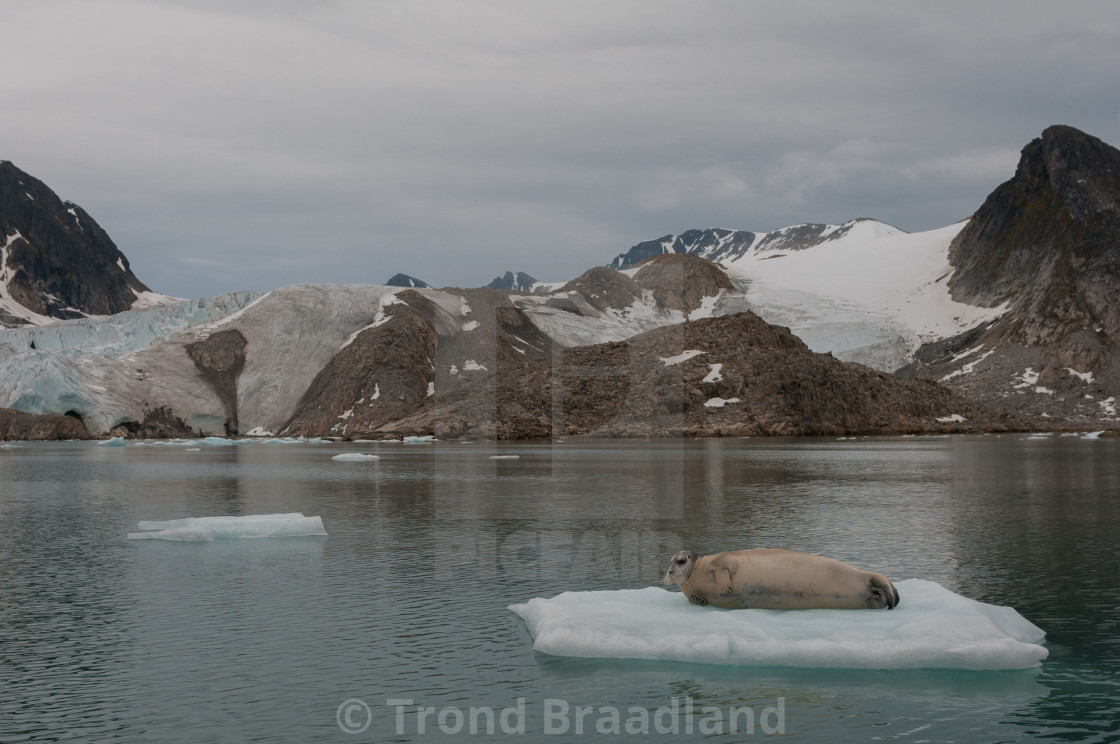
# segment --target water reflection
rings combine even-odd
[[[806,740],[1067,738],[1107,740],[1120,713],[1115,669],[1120,660],[1120,567],[1115,538],[1120,522],[1120,442],[1006,437],[955,437],[934,439],[611,442],[245,446],[201,449],[55,444],[0,450],[0,677],[6,697],[0,736],[105,740],[342,740],[333,712],[348,696],[370,698],[374,739],[392,739],[392,710],[382,704],[386,696],[412,697],[424,705],[540,703],[551,696],[579,704],[659,707],[675,696],[717,706],[786,704],[788,733]],[[669,556],[683,545],[702,551],[768,546],[820,552],[899,578],[928,578],[980,600],[1013,606],[1047,631],[1052,656],[1039,670],[1023,673],[893,672],[727,668],[657,662],[559,659],[533,653],[527,631],[506,605],[570,590],[636,588],[657,583]],[[330,538],[197,544],[129,543],[124,536],[141,519],[292,512],[322,515]],[[339,463],[329,456],[359,449],[381,455],[378,461]]]

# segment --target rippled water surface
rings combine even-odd
[[[753,732],[661,735],[650,721],[648,736],[621,734],[623,740],[753,741],[780,727],[784,739],[807,741],[1115,741],[1120,739],[1120,556],[1120,441],[991,437],[847,440],[716,440],[649,442],[480,443],[291,445],[98,447],[92,443],[30,444],[0,449],[0,741],[271,742],[444,740],[458,721],[444,709],[464,712],[460,739],[539,741],[572,737],[547,735],[546,704],[654,712],[676,699],[725,710],[749,707],[758,714]],[[637,588],[656,583],[670,554],[684,545],[705,552],[764,545],[823,553],[900,578],[926,578],[981,601],[1013,606],[1046,631],[1050,657],[1039,669],[1017,672],[803,670],[550,657],[533,652],[528,632],[506,605],[570,590]],[[330,537],[177,543],[127,540],[140,519],[298,512],[322,516]],[[422,736],[414,713],[398,721],[390,699],[433,708]],[[470,707],[485,732],[485,707],[495,710],[495,733],[469,735]],[[381,455],[376,462],[335,462],[330,455],[361,450]],[[520,719],[525,734],[503,734],[499,715],[508,707],[511,727]],[[600,714],[592,712],[584,726],[592,737]]]

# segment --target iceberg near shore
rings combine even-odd
[[[936,582],[912,579],[895,583],[902,601],[894,610],[723,610],[691,605],[682,594],[653,587],[638,590],[567,592],[550,599],[537,598],[508,608],[523,618],[534,639],[534,650],[550,655],[599,658],[634,658],[728,665],[818,668],[1010,670],[1036,667],[1049,653],[1041,644],[1046,634],[1010,607],[985,604],[953,593]]]
[[[307,517],[300,513],[265,515],[200,517],[160,521],[141,521],[137,524],[140,532],[128,533],[128,539],[146,539],[180,541],[208,541],[216,539],[229,539],[279,537],[327,536],[320,516]]]

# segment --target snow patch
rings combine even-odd
[[[484,365],[477,363],[474,359],[470,359],[465,362],[463,367],[464,371],[487,371],[487,369]]]
[[[710,371],[707,376],[701,382],[710,383],[718,382],[722,380],[721,370],[723,365],[720,363],[716,363],[712,364],[709,364]]]
[[[473,320],[463,324],[462,329],[465,332],[469,332],[474,330],[479,327],[480,323]]]
[[[1094,375],[1092,371],[1086,372],[1079,372],[1071,368],[1066,368],[1066,370],[1069,374],[1078,378],[1083,382],[1088,383],[1092,383],[1094,380]]]
[[[396,296],[395,291],[382,296],[379,301],[378,308],[373,321],[367,325],[351,333],[343,343],[339,350],[346,348],[362,333],[367,330],[378,327],[388,322],[392,316],[385,314],[385,308],[391,305],[398,304],[406,304]]]
[[[728,404],[737,403],[742,402],[737,398],[725,399],[718,397],[710,399],[704,403],[704,407],[715,408],[721,408]]]
[[[939,382],[945,382],[956,377],[972,373],[977,365],[995,352],[995,349],[991,349],[976,359],[964,365],[959,369],[952,372],[940,378]]]
[[[675,365],[681,363],[706,352],[699,350],[686,350],[680,354],[669,357],[659,357],[660,360],[666,367]]]
[[[935,419],[937,422],[944,423],[958,423],[967,421],[966,418],[959,414],[953,414],[946,417],[939,417]]]

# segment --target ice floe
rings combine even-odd
[[[963,597],[930,580],[911,579],[895,583],[902,601],[894,610],[724,610],[691,605],[682,594],[653,587],[638,590],[567,592],[550,599],[537,598],[508,607],[524,620],[534,639],[534,650],[550,655],[593,658],[633,658],[730,665],[878,669],[944,668],[970,670],[1009,670],[1035,667],[1048,656],[1044,632],[1010,607],[987,604]]]
[[[128,533],[128,539],[147,539],[177,541],[208,541],[216,539],[227,539],[312,536],[327,536],[320,516],[307,517],[300,513],[285,513],[264,515],[199,517],[159,521],[139,521],[138,526],[139,533]]]
[[[337,454],[330,458],[335,461],[359,462],[366,461],[374,461],[380,459],[378,455],[353,452]]]

